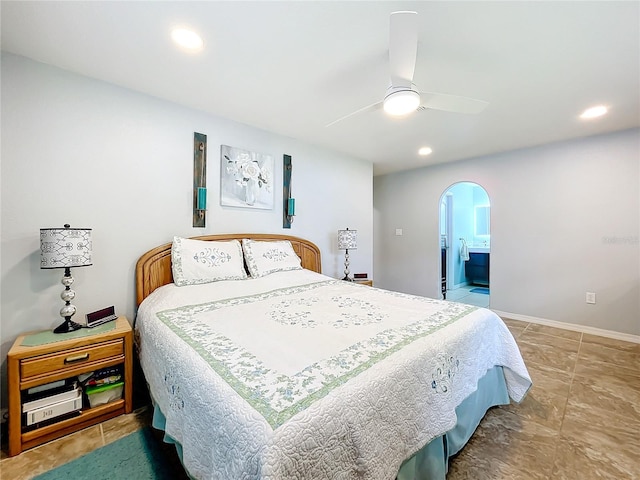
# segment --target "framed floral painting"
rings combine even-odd
[[[274,209],[274,193],[273,182],[274,158],[270,155],[262,154],[224,145],[221,145],[221,205],[261,209]]]

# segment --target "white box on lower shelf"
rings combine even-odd
[[[22,409],[23,413],[49,406],[68,400],[74,400],[82,394],[82,389],[76,386],[73,388],[78,383],[74,383],[71,389],[67,391],[41,398],[36,400],[28,401],[22,404]]]
[[[25,412],[26,416],[26,425],[30,426],[37,423],[52,419],[59,416],[82,409],[82,390],[78,388],[76,397],[65,400],[38,408]]]

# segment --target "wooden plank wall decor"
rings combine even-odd
[[[295,213],[295,200],[291,196],[291,186],[292,164],[292,156],[284,154],[283,157],[283,228],[290,229]]]
[[[207,199],[206,176],[206,164],[207,142],[207,136],[200,133],[194,132],[194,164],[193,187],[193,227],[206,227],[206,205]]]

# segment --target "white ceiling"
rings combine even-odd
[[[380,174],[568,139],[640,126],[640,1],[507,2],[343,1],[251,2],[238,1],[182,2],[57,2],[1,1],[2,49],[59,67],[277,133],[336,150],[374,162],[374,173]],[[420,111],[400,120],[386,117],[382,111],[362,113],[326,128],[326,124],[357,109],[382,99],[389,82],[387,50],[390,12],[411,9],[419,12],[418,57],[414,81],[420,90],[463,95],[491,102],[484,112],[473,116],[432,110]],[[186,54],[172,43],[169,30],[178,25],[190,26],[204,38],[205,49],[197,54]],[[583,108],[602,103],[610,107],[608,116],[589,121],[577,119]],[[416,155],[420,146],[430,146],[434,153],[426,158]]]

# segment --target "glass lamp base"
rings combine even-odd
[[[52,331],[57,334],[63,333],[67,333],[78,330],[78,329],[82,328],[82,325],[75,322],[73,322],[70,318],[65,320],[65,322],[61,324]]]

